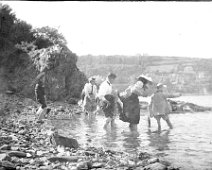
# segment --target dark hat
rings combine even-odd
[[[116,74],[112,73],[109,73],[107,77],[115,79],[117,77]]]
[[[89,82],[97,80],[93,77],[91,77],[87,80],[89,80]]]

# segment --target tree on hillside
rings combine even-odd
[[[35,36],[34,38],[33,33],[32,26],[24,21],[20,20],[21,19],[16,19],[11,30],[12,30],[11,37],[11,42],[12,40],[14,44],[19,44],[23,42],[31,42],[35,40]]]
[[[31,25],[27,24],[27,23],[16,18],[15,14],[13,13],[11,8],[7,5],[2,5],[0,2],[0,65],[5,67],[6,68],[11,68],[15,67],[19,64],[25,63],[26,59],[27,61],[26,55],[18,55],[21,54],[21,49],[16,47],[16,43],[17,44],[24,42],[29,42],[33,41],[33,34],[31,30],[32,29]]]
[[[66,46],[67,44],[67,42],[63,35],[60,33],[59,33],[57,29],[46,26],[47,27],[45,27],[34,29],[34,35],[36,39],[35,45],[39,48],[37,49],[46,48],[53,45],[58,44],[62,46]]]
[[[15,14],[13,12],[12,14],[12,9],[7,5],[2,5],[0,2],[0,38],[8,38],[11,32],[12,27],[16,18]]]

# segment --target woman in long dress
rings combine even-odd
[[[123,107],[120,112],[120,120],[124,121],[129,123],[129,127],[133,130],[137,131],[137,125],[139,124],[140,120],[140,113],[139,96],[147,97],[151,94],[147,91],[149,87],[149,86],[153,84],[151,79],[145,76],[140,76],[135,84],[128,87],[123,93],[119,94],[119,98],[120,98],[123,104]]]
[[[83,108],[84,112],[90,117],[92,117],[97,108],[96,95],[97,97],[97,88],[95,84],[95,78],[91,77],[90,79],[89,77],[89,83],[86,83],[83,90],[84,91]]]

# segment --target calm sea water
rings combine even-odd
[[[212,170],[212,112],[196,113],[174,114],[170,115],[170,119],[175,129],[170,130],[164,121],[162,119],[162,133],[158,134],[153,132],[158,128],[156,122],[152,117],[152,126],[149,130],[147,126],[147,113],[143,112],[142,111],[140,124],[138,126],[138,133],[132,133],[129,129],[128,124],[117,119],[115,129],[108,128],[106,131],[103,127],[105,120],[104,116],[100,115],[93,119],[89,119],[81,115],[77,115],[72,121],[58,120],[51,121],[53,125],[58,128],[60,133],[70,136],[74,136],[82,146],[90,146],[103,147],[109,149],[126,151],[131,154],[134,154],[138,151],[147,151],[164,158],[169,161],[174,165],[179,166],[183,169],[188,170]],[[176,100],[181,100],[190,102],[204,106],[212,106],[212,96],[183,96],[175,99]],[[148,97],[140,100],[149,101]]]

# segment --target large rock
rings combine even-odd
[[[211,107],[201,106],[191,103],[182,101],[175,101],[168,99],[170,100],[168,100],[171,105],[173,114],[174,113],[177,112],[200,112],[211,111],[212,109]]]
[[[8,155],[12,157],[12,156],[21,157],[26,157],[26,153],[19,151],[11,151],[7,153],[9,154]]]
[[[56,132],[54,132],[50,137],[50,143],[56,146],[62,146],[71,148],[75,148],[75,149],[79,147],[79,145],[76,139],[70,138],[65,137],[60,135]]]
[[[4,85],[1,90],[4,91],[8,90],[12,90],[29,98],[35,99],[34,92],[34,85],[32,85],[37,75],[41,72],[46,72],[46,84],[45,82],[47,98],[51,100],[61,100],[66,99],[71,97],[76,98],[80,97],[81,91],[83,87],[87,80],[86,76],[78,69],[76,64],[77,60],[77,55],[73,53],[65,46],[55,45],[50,47],[32,51],[28,53],[20,52],[21,53],[16,55],[20,55],[25,59],[27,58],[25,65],[21,65],[14,68],[12,72],[5,71],[1,71],[0,78],[0,82],[3,81]]]

